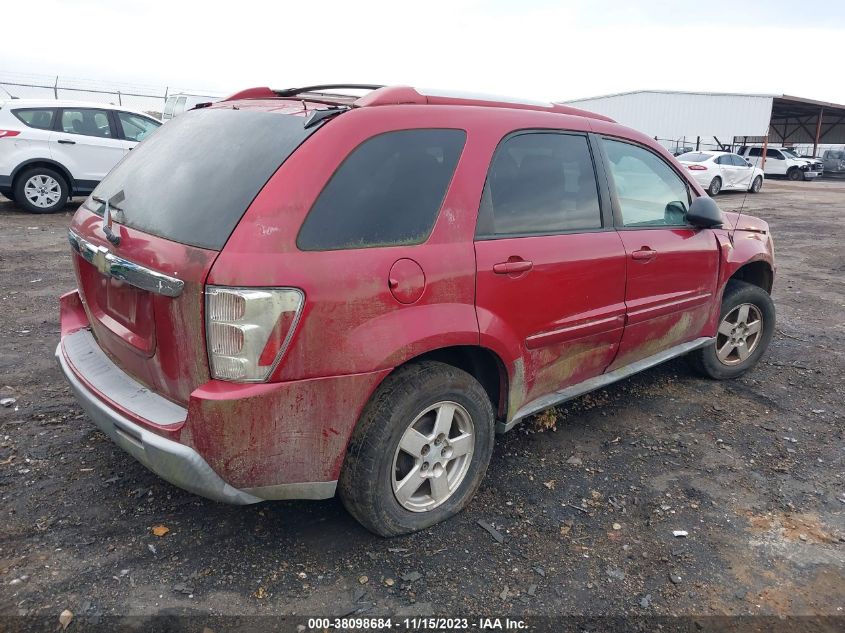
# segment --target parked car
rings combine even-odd
[[[17,202],[20,207],[32,213],[49,213],[61,210],[72,195],[88,195],[109,171],[136,145],[159,127],[161,123],[143,113],[112,106],[72,101],[23,99],[0,102],[0,193]]]
[[[177,93],[169,96],[166,100],[162,115],[162,121],[165,122],[201,104],[211,103],[217,100],[215,97]]]
[[[679,156],[679,155],[694,151],[694,148],[691,146],[676,146],[675,148],[670,150],[673,156]]]
[[[690,152],[677,157],[679,162],[687,167],[696,181],[707,191],[710,196],[715,196],[723,190],[738,190],[758,193],[762,187],[764,179],[763,170],[753,166],[748,160],[736,154],[727,152],[705,151],[707,152]]]
[[[757,167],[762,167],[765,172],[766,176],[784,176],[791,180],[811,180],[820,176],[823,171],[823,164],[817,160],[803,158],[790,149],[782,147],[767,147],[765,165],[762,165],[763,147],[750,147],[742,146],[738,153]]]
[[[714,379],[736,378],[756,365],[771,340],[775,322],[772,241],[766,222],[747,215],[723,214],[682,165],[652,139],[596,114],[561,105],[499,101],[397,87],[374,89],[362,97],[313,97],[312,88],[297,90],[248,89],[212,106],[180,115],[140,146],[109,174],[77,212],[68,231],[78,288],[62,297],[58,361],[79,402],[96,425],[117,444],[167,481],[203,496],[239,505],[274,499],[340,497],[352,515],[376,534],[391,536],[424,528],[460,512],[476,492],[490,460],[495,436],[537,412],[675,357],[689,354],[695,367]]]
[[[825,172],[835,175],[841,175],[845,174],[845,150],[826,150],[823,154],[824,168]]]

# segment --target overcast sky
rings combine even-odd
[[[227,2],[64,0],[38,0],[37,19],[31,2],[3,2],[0,71],[49,74],[172,87],[232,91],[248,86],[267,85],[278,88],[337,81],[415,85],[559,100],[638,89],[665,89],[788,94],[845,103],[842,59],[845,52],[845,1],[713,0],[607,0],[603,1],[495,0],[284,1],[242,0]]]

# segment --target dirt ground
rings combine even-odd
[[[226,506],[191,495],[163,482],[108,441],[81,413],[52,358],[59,336],[57,297],[74,286],[66,233],[72,212],[49,216],[26,215],[5,199],[0,200],[0,397],[16,400],[0,412],[0,616],[39,615],[56,622],[66,608],[78,619],[123,614],[144,616],[167,613],[344,615],[411,614],[451,615],[476,613],[612,615],[845,615],[845,192],[845,182],[767,182],[760,195],[749,195],[744,209],[769,221],[774,234],[778,268],[774,296],[778,311],[777,335],[760,365],[737,382],[712,382],[693,375],[682,358],[580,399],[543,418],[546,429],[534,419],[499,439],[485,483],[471,507],[453,520],[412,536],[383,541],[359,527],[338,502],[271,502],[249,507]],[[725,210],[737,210],[746,196],[727,193],[716,199]],[[489,522],[505,539],[500,544],[478,522]],[[154,536],[153,526],[167,526],[166,536]]]

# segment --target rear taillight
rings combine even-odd
[[[707,170],[707,167],[702,165],[689,165],[687,169],[695,171],[700,171]]]
[[[8,130],[0,129],[0,138],[12,137],[20,135],[20,131],[14,130]]]
[[[238,288],[210,286],[206,290],[206,330],[208,353],[212,376],[217,379],[241,382],[262,382],[267,380],[278,365],[290,342],[304,305],[304,295],[301,290],[293,288]]]

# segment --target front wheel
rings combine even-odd
[[[759,193],[762,187],[763,181],[762,176],[757,176],[753,181],[751,186],[749,190],[752,193]]]
[[[717,176],[713,178],[707,190],[708,194],[712,197],[718,195],[721,190],[722,186],[722,182],[721,178]]]
[[[775,328],[775,307],[770,295],[760,287],[741,281],[733,280],[728,282],[723,298],[719,324],[715,342],[690,354],[690,359],[694,368],[708,377],[721,380],[738,377],[752,368],[760,359],[770,344]]]
[[[788,171],[787,175],[788,179],[792,181],[796,181],[801,180],[803,175],[800,169],[795,167]]]
[[[339,493],[344,506],[366,528],[379,535],[389,537],[424,529],[457,514],[474,496],[486,471],[493,450],[494,434],[494,413],[490,399],[481,385],[469,374],[452,366],[431,360],[402,367],[385,380],[366,407],[350,442],[339,480]]]

